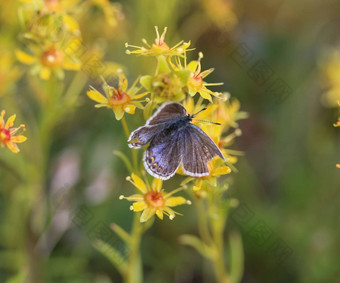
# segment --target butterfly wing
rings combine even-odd
[[[181,104],[177,103],[166,103],[160,107],[146,123],[146,125],[154,125],[162,123],[167,122],[170,120],[178,118],[183,116],[187,113],[185,109]]]
[[[182,117],[186,114],[186,110],[181,104],[177,103],[167,103],[160,107],[150,119],[146,122],[145,126],[140,127],[132,132],[128,140],[129,144],[129,147],[138,148],[142,147],[146,144],[156,135],[166,128],[169,124],[174,122],[176,118]]]
[[[176,131],[172,131],[171,133],[164,131],[156,135],[151,141],[149,146],[144,155],[144,165],[148,173],[153,176],[160,179],[165,180],[169,179],[174,175],[178,168],[180,164],[181,160],[181,151],[179,145],[179,133]]]
[[[190,176],[199,177],[205,176],[209,175],[209,171],[207,166],[207,162],[211,160],[214,156],[218,156],[224,159],[223,154],[209,136],[202,130],[198,127],[190,123],[183,131],[181,141],[182,139],[182,159],[183,169],[184,173]]]
[[[156,125],[150,126],[146,125],[148,126],[143,126],[138,128],[130,134],[130,136],[128,140],[129,144],[127,145],[131,148],[139,148],[145,145],[158,133],[162,130],[163,126],[161,125]]]

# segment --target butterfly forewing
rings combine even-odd
[[[146,123],[146,125],[153,125],[167,122],[174,119],[179,118],[185,115],[186,114],[186,110],[185,109],[181,104],[177,103],[168,103],[158,109],[155,113]]]
[[[140,127],[131,133],[131,134],[128,140],[129,144],[129,147],[139,148],[145,145],[159,132],[160,132],[163,127],[162,125],[155,125],[151,126],[144,126]]]

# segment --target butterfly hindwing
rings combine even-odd
[[[166,180],[170,178],[174,175],[178,168],[181,160],[181,151],[179,146],[179,142],[177,132],[173,132],[167,135],[167,133],[161,132],[154,137],[144,155],[144,165],[148,172],[153,176],[161,179]]]

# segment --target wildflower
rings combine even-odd
[[[212,99],[211,96],[219,97],[221,93],[217,92],[214,92],[207,88],[208,87],[212,86],[223,85],[223,83],[207,83],[202,80],[214,71],[213,67],[205,71],[201,71],[201,62],[200,62],[203,57],[203,55],[200,51],[198,60],[192,61],[185,67],[190,70],[192,75],[191,76],[188,82],[188,91],[191,96],[193,96],[197,93],[199,93],[203,98],[208,100],[212,103]]]
[[[165,36],[167,31],[167,27],[165,27],[163,32],[160,36],[157,25],[156,27],[155,25],[156,34],[157,36],[154,43],[150,46],[146,40],[147,39],[142,39],[142,41],[146,46],[147,47],[142,47],[133,45],[129,45],[127,42],[125,45],[126,48],[131,47],[136,49],[137,50],[129,51],[131,50],[126,50],[127,55],[128,54],[135,54],[147,56],[157,56],[161,55],[168,56],[182,56],[182,58],[190,45],[190,41],[188,42],[181,41],[174,46],[170,48],[166,42],[165,41]]]
[[[101,9],[104,14],[106,22],[110,27],[114,27],[118,25],[118,21],[124,18],[124,16],[122,12],[122,8],[120,4],[121,3],[113,3],[107,0],[92,0],[92,4],[97,6],[97,7]]]
[[[202,0],[201,3],[203,9],[207,15],[210,20],[211,21],[217,26],[221,29],[225,30],[229,30],[233,27],[234,27],[237,22],[237,18],[232,8],[232,1],[228,0]]]
[[[67,53],[58,46],[53,44],[54,45],[47,45],[42,49],[38,48],[34,48],[34,56],[20,50],[16,50],[16,56],[19,61],[27,65],[32,65],[31,72],[33,74],[39,74],[40,78],[44,80],[48,80],[52,74],[53,74],[60,79],[64,79],[64,70],[80,70],[81,65],[79,60],[72,53]]]
[[[165,193],[162,189],[162,180],[155,177],[152,184],[150,188],[149,184],[144,183],[141,178],[134,174],[126,179],[131,182],[141,193],[126,197],[122,195],[118,198],[122,199],[126,199],[130,201],[134,201],[130,208],[132,210],[136,212],[143,211],[143,212],[140,218],[140,222],[145,222],[150,219],[153,215],[157,215],[159,219],[163,220],[163,214],[167,215],[171,220],[175,217],[175,214],[180,214],[172,210],[171,206],[172,207],[184,204],[191,204],[191,202],[182,197],[175,197],[171,196],[184,188],[180,188],[175,190],[169,193]]]
[[[108,85],[105,81],[103,87],[104,93],[105,91],[105,96],[103,95],[93,87],[87,93],[89,98],[99,103],[94,106],[98,108],[103,107],[111,108],[115,114],[115,118],[118,120],[122,119],[125,113],[134,114],[136,108],[144,109],[139,99],[145,96],[148,92],[137,94],[141,88],[136,88],[137,80],[134,83],[127,91],[128,86],[128,82],[125,76],[121,74],[119,81],[118,89]]]
[[[322,64],[321,68],[322,67],[325,79],[325,82],[327,89],[323,97],[323,101],[326,105],[331,107],[335,106],[336,101],[340,100],[340,51],[337,49],[335,49],[324,57]]]
[[[27,138],[23,135],[19,135],[15,136],[15,135],[20,129],[25,132],[25,125],[23,125],[23,124],[16,128],[10,128],[13,127],[16,116],[15,114],[11,116],[10,117],[5,124],[4,118],[5,114],[5,110],[1,110],[0,120],[0,143],[3,148],[6,144],[7,146],[13,153],[17,153],[20,151],[16,143],[20,143],[25,142]]]

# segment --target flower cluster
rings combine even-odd
[[[112,27],[116,26],[119,19],[123,17],[121,13],[119,5],[106,1],[94,0],[81,1],[77,0],[65,1],[46,1],[40,0],[36,1],[25,1],[20,10],[22,16],[23,24],[27,28],[22,37],[25,41],[26,50],[17,49],[15,53],[18,60],[22,63],[30,66],[30,74],[37,75],[43,80],[49,80],[52,75],[60,80],[64,79],[64,75],[65,71],[77,71],[82,70],[87,73],[89,68],[93,74],[93,69],[102,67],[103,63],[99,61],[98,55],[90,47],[84,47],[83,38],[81,33],[79,21],[84,17],[88,18],[88,9],[93,6],[102,10],[107,24]]]
[[[213,67],[203,71],[202,64],[203,55],[200,51],[197,59],[187,63],[187,54],[190,46],[190,42],[181,41],[172,47],[165,41],[166,27],[161,35],[156,26],[156,38],[153,44],[149,44],[143,39],[144,46],[138,46],[126,44],[128,54],[134,54],[142,56],[155,57],[157,64],[154,75],[142,75],[128,90],[126,77],[121,73],[117,87],[109,86],[105,81],[103,87],[105,96],[93,87],[87,92],[88,97],[97,102],[96,107],[104,107],[112,109],[117,120],[123,119],[123,127],[125,122],[124,113],[135,114],[136,107],[143,110],[145,119],[149,118],[157,107],[164,102],[174,101],[182,103],[189,114],[194,114],[205,108],[207,109],[199,113],[192,122],[204,130],[219,148],[224,156],[225,160],[218,157],[213,158],[207,165],[209,170],[209,175],[204,177],[188,177],[182,184],[182,190],[190,181],[197,197],[204,197],[211,191],[217,188],[217,180],[220,176],[229,174],[237,161],[237,156],[243,153],[229,149],[235,138],[241,134],[237,121],[247,117],[246,113],[240,111],[240,104],[238,100],[230,98],[230,94],[215,91],[212,87],[220,86],[224,83],[216,83],[206,82],[206,78],[213,72]],[[182,197],[170,197],[175,191],[168,193],[161,189],[162,181],[154,179],[151,187],[141,180],[136,170],[129,179],[141,193],[127,197],[123,196],[119,197],[134,202],[130,209],[136,212],[143,211],[140,221],[145,222],[155,214],[162,220],[164,213],[172,219],[176,214],[170,207],[188,202]],[[176,173],[185,175],[181,166]],[[209,123],[211,121],[217,124]],[[144,91],[140,92],[143,87]]]

